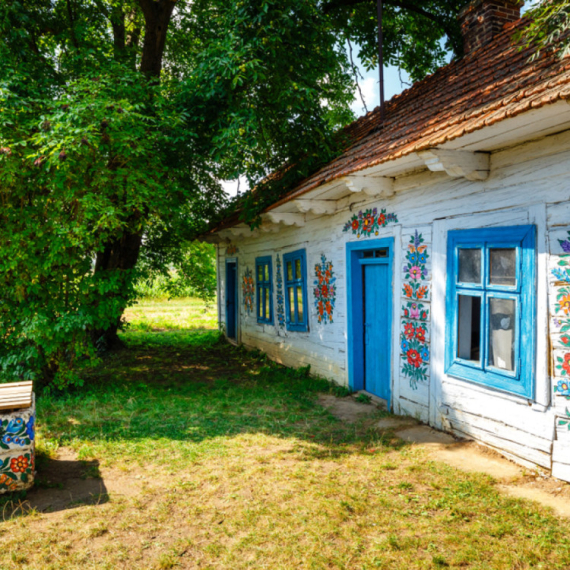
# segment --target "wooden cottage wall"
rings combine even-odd
[[[553,380],[553,405],[556,418],[555,425],[555,438],[552,455],[552,472],[554,476],[570,481],[570,317],[570,204],[561,204],[549,209],[550,235],[550,257],[548,270],[549,284],[549,318],[551,349],[550,370]]]
[[[389,223],[371,237],[393,237],[395,241],[394,290],[393,401],[395,412],[410,414],[462,436],[473,437],[510,455],[517,460],[551,468],[554,441],[554,472],[563,478],[570,479],[570,398],[559,391],[553,394],[554,386],[569,380],[570,364],[565,368],[570,348],[563,339],[565,319],[570,317],[558,296],[564,296],[570,267],[562,264],[570,260],[561,243],[570,238],[570,133],[566,132],[491,154],[491,176],[481,183],[425,171],[396,179],[394,197],[381,200],[368,198],[332,216],[309,216],[304,228],[285,228],[253,238],[237,240],[240,283],[247,267],[254,271],[256,256],[272,255],[274,276],[276,255],[304,247],[307,251],[310,317],[310,332],[291,334],[278,326],[257,325],[254,313],[246,315],[240,291],[241,340],[247,345],[259,347],[276,360],[295,366],[311,364],[312,371],[347,385],[346,242],[369,239],[343,230],[354,215],[369,208],[383,209],[396,215],[398,221]],[[447,376],[444,369],[447,232],[451,229],[517,225],[535,223],[538,229],[537,256],[538,267],[536,395],[533,401]],[[311,285],[315,278],[314,269],[323,254],[332,263],[336,279],[336,301],[332,323],[318,324]],[[219,263],[223,274],[225,249],[221,247]],[[423,355],[419,367],[417,354],[408,355],[410,348]]]
[[[312,228],[283,228],[277,233],[267,233],[258,238],[251,238],[246,241],[236,241],[238,252],[234,255],[238,260],[240,341],[247,346],[261,349],[273,359],[287,365],[297,367],[310,365],[312,373],[327,377],[346,385],[346,315],[344,286],[339,288],[338,283],[345,284],[345,258],[344,243],[335,242],[335,232],[331,232],[323,218]],[[285,322],[280,322],[278,316],[285,311],[284,303],[279,303],[279,297],[277,273],[279,268],[281,275],[284,295],[284,271],[283,254],[305,248],[307,264],[307,308],[309,312],[309,332],[292,332],[286,330]],[[255,273],[255,259],[262,256],[271,256],[273,277],[273,307],[274,321],[273,325],[257,323],[255,289],[251,301],[252,310],[248,310],[248,302],[245,298],[244,281],[247,272]],[[323,263],[332,269],[332,276],[335,293],[330,302],[334,305],[330,313],[320,314],[315,293],[317,279],[316,266],[322,267]],[[225,287],[224,271],[227,248],[221,246],[219,258],[220,281],[219,288],[223,296]],[[220,320],[225,322],[225,314]]]

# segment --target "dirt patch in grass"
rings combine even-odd
[[[325,408],[336,418],[347,423],[354,423],[366,417],[378,412],[378,407],[370,403],[362,403],[355,401],[353,397],[349,396],[342,398],[327,394],[318,394],[318,403]]]

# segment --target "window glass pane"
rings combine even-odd
[[[481,297],[458,295],[458,328],[457,335],[458,339],[457,346],[457,357],[466,360],[476,362],[480,362],[480,341],[481,319]]]
[[[301,279],[301,261],[300,259],[296,259],[295,262],[295,278],[297,279]]]
[[[263,279],[263,269],[262,265],[258,265],[257,270],[257,279],[258,281],[262,281]]]
[[[292,262],[288,261],[287,264],[287,280],[291,281],[292,279],[293,281],[293,273]]]
[[[297,295],[298,315],[298,322],[300,323],[304,321],[304,313],[302,288],[297,286]]]
[[[363,253],[363,258],[372,258],[374,254],[374,252],[373,250],[369,250],[364,252]]]
[[[490,283],[494,285],[515,286],[516,284],[516,248],[492,248],[489,253],[490,257]]]
[[[264,266],[265,270],[265,281],[269,282],[269,264],[268,264]]]
[[[268,293],[266,289],[264,289],[264,296],[263,315],[264,320],[268,320],[269,315],[268,306],[268,301],[269,301],[268,297]]]
[[[476,284],[481,283],[481,249],[467,249],[461,248],[458,250],[459,268],[459,282],[464,283],[474,283]]]
[[[263,296],[263,291],[264,290],[260,289],[258,291],[258,306],[257,308],[258,318],[261,318],[262,316],[262,307],[263,299],[262,294]]]
[[[290,311],[290,320],[292,323],[296,323],[297,319],[296,320],[295,310],[294,293],[294,289],[295,288],[292,287],[288,288],[288,300]]]
[[[382,249],[380,250],[376,250],[375,255],[376,258],[386,258],[388,255],[388,250],[386,249]]]
[[[512,299],[489,298],[489,356],[488,360],[490,365],[503,370],[514,371],[516,306],[516,301]]]

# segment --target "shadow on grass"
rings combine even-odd
[[[64,459],[51,459],[38,453],[36,463],[37,471],[33,488],[27,491],[3,496],[0,500],[3,520],[17,517],[34,512],[56,512],[70,509],[85,505],[103,504],[108,502],[108,494],[103,480],[99,474],[99,460],[83,461]]]
[[[80,452],[80,457],[114,457],[123,461],[160,461],[161,454],[183,454],[188,461],[216,453],[233,438],[247,434],[262,434],[305,443],[296,455],[299,460],[333,459],[357,453],[368,454],[370,449],[397,449],[407,445],[388,431],[379,430],[374,426],[386,412],[379,411],[353,424],[341,423],[317,402],[318,393],[346,396],[348,391],[324,379],[310,376],[308,368],[290,369],[271,362],[260,352],[247,350],[227,344],[218,333],[190,333],[170,335],[170,342],[164,343],[165,334],[125,334],[127,349],[109,354],[102,369],[91,373],[82,388],[65,394],[44,396],[38,399],[38,422],[41,439],[58,447],[72,446]],[[181,443],[174,451],[171,442]]]

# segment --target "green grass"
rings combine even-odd
[[[194,298],[168,300],[162,299],[142,300],[125,312],[126,319],[129,324],[128,333],[167,332],[187,332],[195,330],[216,330],[217,326],[216,300],[209,304],[205,304],[202,300]],[[171,334],[168,338],[174,338]]]
[[[569,524],[536,505],[503,496],[489,477],[464,473],[428,460],[421,450],[406,445],[389,432],[375,429],[375,417],[350,426],[339,422],[317,403],[318,392],[340,392],[328,382],[268,362],[261,354],[227,345],[216,332],[184,330],[173,332],[181,305],[157,320],[171,333],[133,331],[124,335],[129,349],[107,356],[104,369],[91,373],[83,390],[68,395],[43,397],[39,401],[39,474],[58,450],[73,451],[86,465],[85,477],[100,477],[106,493],[89,504],[79,503],[64,511],[13,517],[0,525],[0,568],[131,568],[409,569],[454,568],[493,569],[570,568]]]

